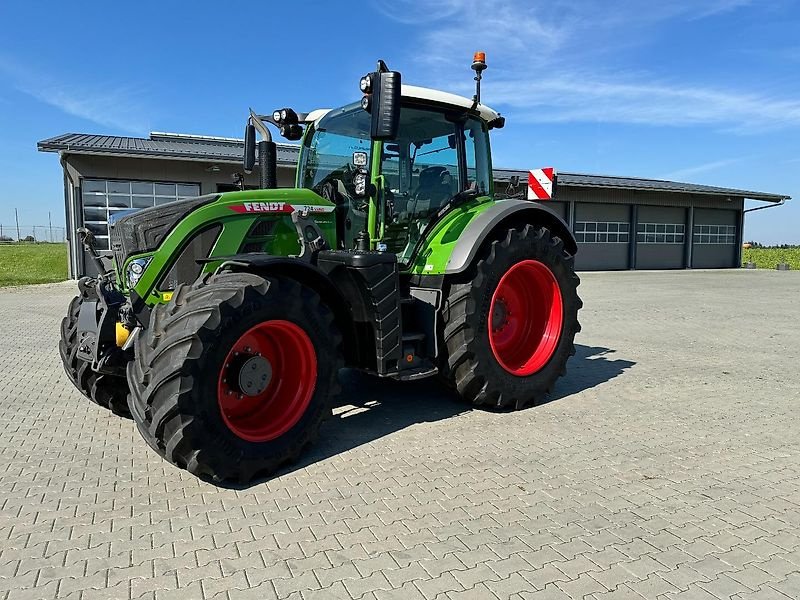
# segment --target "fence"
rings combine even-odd
[[[47,225],[33,225],[25,226],[13,224],[9,225],[5,224],[0,224],[0,243],[14,243],[18,242],[39,243],[62,243],[66,242],[66,228]]]

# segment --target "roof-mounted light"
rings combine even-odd
[[[367,74],[360,79],[359,85],[361,92],[366,94],[371,93],[372,89],[372,78],[370,74]]]
[[[474,52],[473,61],[471,68],[477,73],[474,79],[476,83],[476,92],[473,98],[473,110],[480,104],[481,94],[481,86],[482,72],[487,69],[485,52],[481,51]]]

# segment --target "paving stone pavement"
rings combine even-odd
[[[436,384],[379,382],[354,373],[345,374],[345,403],[323,428],[321,440],[301,462],[271,480],[240,489],[217,488],[167,464],[147,448],[132,424],[90,404],[66,381],[57,353],[58,325],[75,283],[0,289],[0,600],[31,598],[107,599],[168,598],[416,599],[423,598],[761,599],[800,598],[800,274],[755,271],[584,273],[582,327],[568,377],[560,381],[549,403],[514,414],[468,410]]]

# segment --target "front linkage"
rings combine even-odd
[[[123,347],[133,324],[127,298],[115,288],[113,272],[106,272],[101,258],[95,250],[91,233],[83,229],[78,231],[82,242],[101,269],[98,277],[85,277],[78,281],[79,295],[73,298],[61,325],[61,338],[59,349],[65,371],[75,386],[93,402],[122,416],[130,416],[127,404],[128,387],[125,372],[126,366],[132,356],[130,346]]]

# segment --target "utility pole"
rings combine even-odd
[[[15,208],[15,217],[17,236],[17,240],[19,243],[20,239],[20,236],[18,219],[18,215],[17,208]]]
[[[51,211],[48,211],[49,234],[49,240],[51,244],[53,241],[52,221],[51,220]]]

